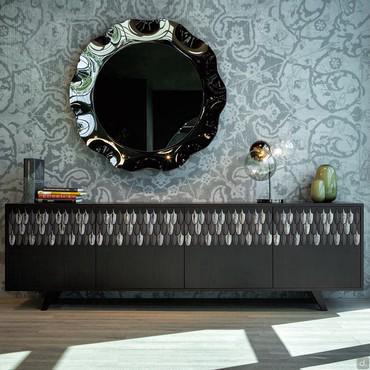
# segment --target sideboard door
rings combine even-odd
[[[89,243],[90,237],[93,233],[95,228],[95,220],[89,207],[73,205],[74,204],[59,206],[55,204],[46,205],[28,204],[26,205],[6,206],[6,263],[5,284],[7,290],[41,291],[60,290],[89,290],[95,288],[95,247]]]
[[[277,241],[273,248],[274,272],[274,288],[289,289],[295,288],[308,290],[319,289],[358,289],[362,287],[362,207],[358,205],[353,206],[336,204],[326,205],[311,204],[303,206],[299,205],[274,206],[273,216],[275,240]]]
[[[198,227],[199,235],[197,235],[196,225],[192,221],[186,224],[185,234],[191,237],[185,247],[185,287],[191,289],[233,289],[256,288],[272,288],[272,214],[270,206],[257,205],[245,206],[222,205],[200,210],[195,207],[185,210],[193,215],[194,211],[199,214],[201,211],[205,212],[205,221]],[[192,217],[198,222],[199,216]]]
[[[184,247],[177,244],[177,236],[180,226],[180,222],[177,218],[178,209],[167,209],[163,207],[143,206],[108,207],[98,209],[97,215],[96,280],[96,288],[108,290],[171,289],[184,288]]]

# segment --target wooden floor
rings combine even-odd
[[[329,312],[318,311],[310,304],[297,301],[259,301],[210,303],[206,302],[189,303],[181,302],[100,304],[56,305],[44,312],[38,310],[36,301],[12,300],[0,300],[0,370],[19,369],[182,369],[222,369],[226,368],[241,369],[369,369],[370,347],[370,300],[344,300],[328,301]]]

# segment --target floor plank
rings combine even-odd
[[[58,369],[219,369],[223,368],[270,369],[351,369],[366,368],[370,355],[370,300],[338,300],[328,301],[329,310],[325,312],[315,310],[311,303],[296,301],[226,301],[218,302],[198,301],[122,302],[95,304],[55,304],[47,311],[38,311],[37,300],[13,299],[0,299],[0,369]]]

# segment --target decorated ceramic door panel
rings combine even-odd
[[[323,204],[311,204],[297,205],[275,206],[273,214],[274,245],[273,249],[274,269],[274,288],[306,288],[310,289],[341,288],[360,288],[362,284],[362,267],[361,263],[362,251],[362,242],[361,238],[362,226],[362,207],[358,205]]]
[[[40,206],[32,205],[20,205],[11,208],[7,214],[6,282],[8,290],[57,290],[62,288],[67,289],[93,289],[95,284],[94,279],[95,255],[94,245],[95,233],[95,221],[94,214],[91,209],[80,206],[69,207],[64,205],[60,207],[53,205]]]
[[[271,227],[272,216],[270,207],[257,205],[245,206],[222,205],[222,207],[212,206],[202,209],[195,206],[186,208],[186,216],[188,220],[185,224],[185,234],[187,238],[185,246],[185,287],[193,289],[208,289],[218,288],[222,289],[267,288],[272,288],[272,243],[273,239]]]
[[[184,287],[184,238],[182,230],[183,211],[175,207],[156,207],[150,206],[120,207],[98,207],[96,225],[97,236],[96,259],[96,280],[97,288],[112,289],[171,289]]]

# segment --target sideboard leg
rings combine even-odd
[[[319,308],[319,310],[323,311],[327,311],[328,310],[323,297],[321,291],[312,291],[312,293],[313,297],[317,304]]]
[[[52,291],[50,292],[45,292],[44,295],[42,303],[40,309],[41,311],[45,311],[49,308],[50,304],[51,304],[57,300],[61,292],[57,291]]]

